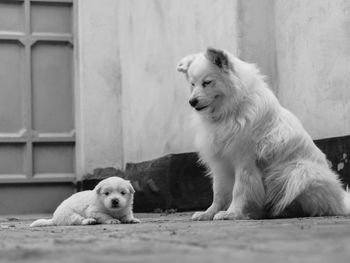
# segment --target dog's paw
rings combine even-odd
[[[121,222],[117,219],[109,219],[104,222],[106,224],[120,224]]]
[[[209,213],[206,211],[198,211],[200,212],[195,212],[192,216],[192,220],[197,221],[209,221],[213,219],[213,214]]]
[[[85,218],[87,219],[83,219],[81,223],[83,225],[92,225],[97,224],[97,220],[93,218]]]
[[[129,224],[136,224],[141,222],[139,219],[135,218],[129,218],[131,219],[126,219],[122,221],[122,223]]]
[[[245,219],[249,219],[248,217],[243,215],[239,213],[228,211],[221,211],[214,215],[213,221],[214,220],[232,220]]]

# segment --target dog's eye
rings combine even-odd
[[[202,86],[205,87],[212,83],[212,80],[206,80],[208,81],[203,81]]]
[[[121,191],[121,195],[125,195],[127,193],[125,191]]]
[[[191,87],[194,87],[196,85],[193,83],[191,83]]]
[[[105,195],[108,196],[109,194],[109,192],[105,192]]]

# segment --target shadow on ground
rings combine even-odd
[[[206,222],[191,222],[189,213],[179,213],[175,214],[136,214],[143,222],[137,225],[106,225],[30,228],[27,226],[39,216],[17,216],[13,217],[5,216],[0,217],[0,262],[17,261],[36,262],[131,262],[260,262],[347,262],[350,257],[350,217],[297,218],[293,219],[224,221]]]

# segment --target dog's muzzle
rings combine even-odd
[[[112,199],[111,202],[111,207],[114,208],[118,208],[119,206],[119,200],[117,199]]]
[[[198,105],[199,100],[197,98],[193,98],[189,100],[189,103],[195,110],[200,111],[208,107],[208,105],[204,106],[202,106]]]
[[[198,103],[199,102],[197,98],[193,98],[189,100],[189,104],[193,107],[195,108],[195,107]]]

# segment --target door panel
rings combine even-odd
[[[15,32],[24,32],[25,25],[24,6],[24,1],[1,1],[0,4],[0,30],[4,32],[4,31]]]
[[[71,4],[67,3],[45,3],[41,2],[37,3],[33,2],[31,5],[31,10],[32,18],[31,27],[32,33],[61,33],[72,34],[72,11]]]
[[[63,42],[61,43],[37,42],[32,48],[32,70],[33,92],[33,129],[39,133],[70,133],[74,129],[73,108],[72,71],[72,46],[68,43]]]
[[[0,106],[0,133],[18,133],[24,128],[23,115],[23,98],[24,100],[23,80],[24,66],[22,62],[24,59],[24,48],[18,41],[1,41],[0,44]]]
[[[18,144],[2,143],[0,149],[0,174],[6,174],[10,175],[17,174],[17,175],[24,174],[24,162],[25,148],[25,144]]]
[[[74,156],[74,144],[70,142],[66,143],[59,142],[61,143],[35,143],[33,148],[34,156],[34,175],[45,174],[53,174],[57,173],[64,174],[69,174],[74,173],[74,162],[73,164]]]
[[[2,195],[3,201],[0,207],[0,215],[9,211],[23,212],[22,208],[26,207],[26,211],[38,211],[42,205],[40,193],[46,194],[49,187],[53,193],[51,203],[56,204],[62,201],[59,188],[53,190],[58,183],[61,188],[66,188],[63,192],[65,196],[74,191],[75,173],[75,131],[74,106],[73,27],[73,7],[74,1],[64,0],[0,0],[0,191]],[[10,190],[17,187],[25,189],[29,198],[31,189],[33,190],[32,208],[18,202],[18,206],[3,210],[7,207],[4,200],[14,200]],[[30,183],[30,187],[24,186]]]

